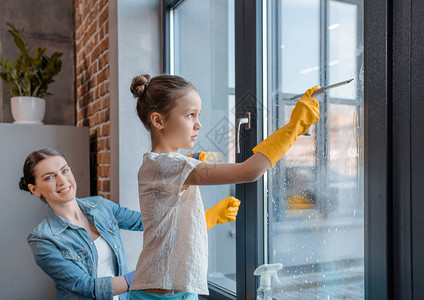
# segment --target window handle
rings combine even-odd
[[[245,116],[247,117],[243,118],[239,118],[237,119],[236,130],[236,152],[237,154],[240,153],[240,131],[241,125],[245,124],[245,130],[249,130],[251,127],[251,114],[250,112],[246,112]]]

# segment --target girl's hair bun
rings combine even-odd
[[[147,74],[143,74],[133,78],[132,84],[130,89],[134,97],[137,98],[141,97],[144,93],[150,82],[151,76]]]
[[[24,177],[21,177],[19,183],[19,188],[22,190],[30,192],[28,191],[30,191]]]

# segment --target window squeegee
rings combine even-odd
[[[353,81],[354,80],[353,78],[348,80],[347,80],[331,85],[323,87],[315,91],[312,95],[313,99],[315,97],[317,97],[322,94],[326,91],[330,89],[345,85]],[[304,95],[302,94],[298,94],[291,98],[290,99],[290,100],[294,100],[299,99]],[[309,136],[311,135],[310,129],[307,129],[309,130],[302,135]]]
[[[312,95],[312,97],[317,97],[322,94],[326,91],[330,89],[345,85],[353,81],[354,80],[353,78],[348,80],[347,80],[331,85],[324,87],[321,88],[315,91]],[[289,100],[295,100],[300,98],[304,95],[303,94],[299,94],[294,96]]]

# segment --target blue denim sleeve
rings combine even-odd
[[[56,287],[70,292],[74,294],[88,299],[107,300],[113,300],[113,294],[112,277],[95,278],[89,275],[83,270],[73,263],[64,258],[61,250],[52,242],[42,237],[35,234],[30,234],[27,239],[37,265],[54,280]]]
[[[112,209],[115,218],[118,222],[119,229],[123,229],[135,231],[143,231],[142,221],[140,212],[128,209],[117,204],[112,201],[106,199],[105,201],[104,201],[109,208]]]

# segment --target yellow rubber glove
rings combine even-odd
[[[194,153],[191,153],[186,156],[189,157],[197,159],[203,162],[205,162],[206,154],[205,152],[198,152]]]
[[[313,92],[321,87],[318,85],[306,91],[302,97],[296,104],[292,112],[289,123],[279,129],[270,136],[256,146],[251,150],[255,153],[259,152],[265,155],[270,161],[272,166],[279,161],[282,157],[290,148],[299,136],[306,132],[309,128],[319,120],[319,104],[317,100],[311,97]]]
[[[235,221],[241,201],[233,197],[228,197],[223,199],[210,209],[206,210],[205,212],[207,228],[208,230],[218,224]]]

